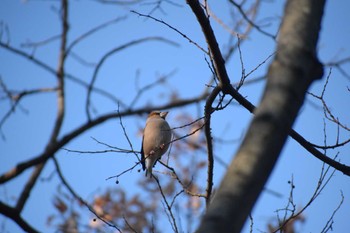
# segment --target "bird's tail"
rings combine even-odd
[[[152,175],[152,166],[148,166],[150,167],[147,167],[145,175],[147,177],[148,175],[151,179]]]

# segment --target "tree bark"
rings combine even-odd
[[[323,67],[316,57],[316,48],[325,2],[324,0],[290,0],[286,3],[284,18],[281,25],[276,57],[270,67],[267,76],[267,82],[262,99],[243,141],[235,157],[229,167],[197,231],[201,233],[216,232],[240,232],[257,199],[273,169],[293,124],[303,103],[307,89],[313,81],[322,77],[323,73]]]

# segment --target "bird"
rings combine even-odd
[[[152,111],[148,116],[144,130],[143,135],[141,150],[141,159],[142,169],[146,171],[146,176],[152,177],[152,169],[155,164],[168,149],[171,141],[172,135],[171,129],[168,123],[165,119],[168,113],[169,112]]]

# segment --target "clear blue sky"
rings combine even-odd
[[[162,98],[167,92],[177,90],[180,97],[191,97],[201,93],[210,77],[210,71],[201,51],[179,35],[162,24],[137,16],[129,11],[134,9],[141,13],[148,13],[153,6],[143,4],[139,7],[98,4],[94,1],[70,1],[70,24],[69,38],[70,42],[92,27],[117,17],[127,17],[124,21],[111,25],[75,47],[74,51],[89,62],[96,63],[106,51],[130,41],[148,36],[162,36],[180,44],[179,48],[160,42],[147,42],[139,46],[135,46],[114,56],[102,66],[96,86],[106,89],[128,104],[133,98],[135,87],[133,80],[139,70],[139,86],[147,85],[163,75],[176,71],[165,87],[152,89],[134,106],[154,105],[168,101]],[[55,116],[56,102],[54,94],[41,94],[24,99],[21,105],[25,110],[17,109],[1,129],[7,140],[0,140],[0,173],[7,171],[19,162],[41,153],[48,140]],[[267,222],[275,217],[275,210],[286,206],[290,189],[287,182],[293,177],[295,186],[294,199],[298,207],[305,206],[314,191],[322,168],[322,163],[310,155],[293,140],[289,140],[266,187],[283,195],[280,199],[264,191],[254,210],[254,232],[264,231]],[[9,40],[11,45],[31,53],[31,49],[23,47],[25,43],[41,41],[59,34],[60,26],[57,14],[58,4],[54,1],[35,1],[1,0],[0,5],[0,20],[2,27],[2,42]],[[60,151],[57,155],[63,172],[71,184],[83,198],[91,200],[94,194],[106,188],[115,188],[114,180],[105,180],[135,164],[135,158],[125,154],[81,155]],[[323,192],[305,213],[306,222],[299,227],[300,232],[320,232],[341,199],[340,190],[345,196],[344,204],[334,217],[334,232],[346,232],[350,227],[349,217],[350,178],[336,171],[333,177]],[[322,62],[332,62],[350,56],[349,1],[328,1],[319,42],[319,56]],[[0,76],[10,90],[20,90],[55,86],[55,77],[24,59],[0,48]],[[56,175],[49,181],[39,181],[34,189],[22,215],[31,224],[44,232],[54,232],[54,228],[48,228],[45,223],[48,215],[55,213],[51,203],[59,181]],[[103,149],[91,137],[112,145],[124,148],[129,148],[119,124],[117,120],[106,123],[71,142],[66,148],[86,151]],[[213,115],[213,136],[238,140],[247,128],[251,116],[245,109],[235,106]],[[309,95],[293,128],[313,143],[323,144],[324,118],[318,102]],[[333,68],[325,97],[334,114],[349,127],[350,80]],[[164,4],[165,14],[157,10],[154,15],[175,27],[205,48],[202,33],[189,8],[181,2],[182,7]],[[254,31],[241,47],[246,73],[253,69],[274,51],[274,42]],[[85,95],[82,88],[67,80],[67,116],[63,126],[62,135],[85,122]],[[31,172],[27,171],[6,185],[0,186],[0,200],[13,204]],[[55,69],[57,65],[58,40],[36,49],[34,55]],[[141,138],[138,133],[145,120],[145,116],[123,120],[135,149],[139,149]],[[67,72],[86,81],[91,80],[93,69],[82,65],[73,58],[67,58]],[[134,171],[122,177],[118,188],[128,188],[131,195],[143,191],[136,187],[137,179],[144,179],[143,174]],[[282,15],[283,3],[263,3],[258,18],[263,21],[266,15],[278,19]],[[263,90],[263,82],[241,88],[241,93],[256,105]],[[93,103],[99,114],[116,111],[116,104],[96,95]],[[239,81],[241,70],[239,57],[237,53],[226,65],[233,83]],[[238,144],[216,146],[215,151],[223,161],[230,162]],[[350,146],[327,151],[330,158],[340,153],[337,159],[350,166]],[[179,126],[175,118],[184,111],[197,118],[197,109],[193,107],[171,111],[169,121],[172,126]],[[222,49],[227,44],[228,34],[218,23],[212,22]],[[18,232],[19,228],[11,221],[0,215],[0,226],[4,226],[5,232]],[[335,143],[337,127],[326,121],[327,143]],[[218,16],[224,11],[223,21],[230,24],[226,3],[216,5],[211,7]],[[214,184],[216,188],[225,169],[216,163]],[[314,83],[310,91],[320,95],[325,79]],[[50,161],[40,178],[47,178],[55,169]],[[10,107],[7,101],[0,101],[0,118]],[[258,77],[266,73],[268,62],[251,76]],[[350,133],[341,131],[340,142],[350,137]],[[274,22],[268,30],[273,31],[279,26]],[[350,63],[342,67],[350,74]],[[9,28],[9,36],[4,29]]]

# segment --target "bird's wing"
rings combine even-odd
[[[141,159],[142,169],[145,170],[146,169],[145,164],[145,157],[143,148],[144,136],[145,135],[143,135],[141,147]]]

